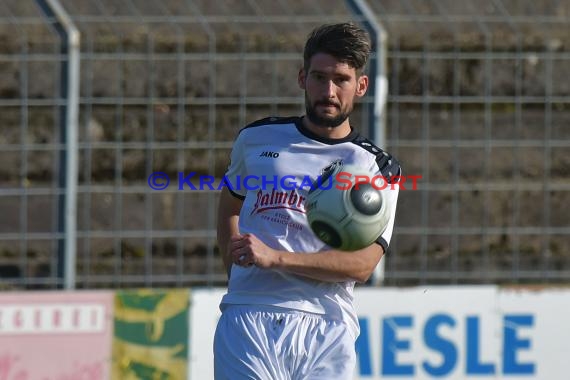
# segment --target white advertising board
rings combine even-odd
[[[356,344],[358,355],[355,379],[449,379],[482,380],[486,379],[525,380],[567,380],[567,361],[570,356],[570,329],[566,326],[570,318],[570,289],[545,289],[540,291],[503,288],[492,286],[427,286],[410,288],[356,288],[355,303],[361,326],[361,333]],[[192,290],[190,318],[190,338],[189,379],[213,379],[212,340],[219,313],[218,304],[226,289],[202,290]]]

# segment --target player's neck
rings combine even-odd
[[[313,123],[305,116],[302,119],[303,126],[315,134],[321,137],[332,139],[339,139],[343,138],[347,136],[351,133],[351,129],[348,117],[340,126],[334,127],[328,127],[317,125]]]

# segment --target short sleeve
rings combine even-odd
[[[401,167],[398,161],[390,155],[384,152],[380,153],[382,154],[377,155],[375,168],[377,174],[381,175],[386,179],[388,183],[385,189],[382,191],[389,208],[390,218],[387,227],[381,235],[376,241],[376,243],[382,246],[385,254],[388,252],[388,248],[391,240],[394,226],[400,185],[399,183],[399,176],[401,176]]]
[[[394,225],[397,206],[397,202],[399,193],[399,187],[397,183],[393,186],[389,185],[386,189],[382,190],[385,197],[385,201],[388,202],[389,207],[390,217],[388,224],[382,235],[378,238],[376,242],[382,246],[384,250],[384,253],[387,253],[388,247],[392,236]]]
[[[230,162],[227,170],[224,176],[224,180],[229,190],[234,196],[243,200],[245,198],[247,190],[240,185],[243,178],[247,175],[246,171],[245,156],[244,151],[245,147],[244,140],[244,133],[240,133],[234,142],[230,156]]]

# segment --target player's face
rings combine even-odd
[[[305,90],[305,98],[306,116],[314,125],[325,127],[338,127],[346,120],[353,109],[355,98],[363,96],[367,90],[368,78],[364,75],[357,76],[354,68],[345,63],[340,62],[331,55],[324,53],[317,53],[312,58],[308,70],[300,69],[298,81],[301,88]]]

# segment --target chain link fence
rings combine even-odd
[[[78,288],[201,286],[224,285],[225,276],[215,242],[217,191],[201,186],[179,190],[179,174],[223,176],[233,140],[241,126],[262,117],[299,115],[304,111],[303,94],[295,83],[305,37],[314,26],[327,22],[346,21],[365,22],[342,1],[306,0],[248,0],[244,1],[166,0],[161,1],[61,0],[60,4],[80,32],[77,217],[75,283]],[[385,285],[485,283],[560,283],[570,278],[570,81],[570,5],[564,1],[467,0],[407,1],[369,1],[368,5],[387,32],[388,95],[387,99],[385,148],[400,160],[405,174],[422,175],[417,191],[401,191],[394,236],[385,263]],[[3,0],[0,4],[0,284],[1,288],[46,289],[63,287],[64,195],[65,141],[65,79],[61,74],[69,56],[61,44],[54,17],[45,13],[36,1]],[[371,95],[358,104],[351,119],[354,127],[368,135]],[[147,182],[153,172],[163,172],[171,181],[167,189],[156,191]]]

